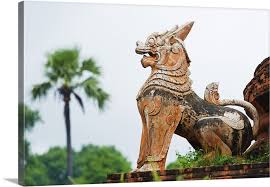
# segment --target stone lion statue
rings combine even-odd
[[[192,89],[192,82],[189,77],[190,73],[188,69],[191,62],[184,46],[184,42],[192,27],[194,22],[189,22],[180,27],[177,26],[170,30],[162,33],[155,32],[148,36],[145,42],[136,42],[136,53],[142,55],[141,63],[144,68],[151,67],[152,70],[150,75],[140,90],[137,96],[137,103],[143,126],[142,131],[139,157],[137,163],[137,171],[156,170],[164,170],[167,155],[171,139],[174,133],[187,139],[194,149],[203,149],[207,156],[218,152],[223,155],[241,155],[249,146],[252,140],[256,137],[258,123],[258,114],[255,108],[249,103],[245,101],[233,100],[220,100],[218,92],[218,83],[213,83],[208,85],[205,92],[205,99],[201,99]],[[236,105],[244,107],[251,115],[254,123],[252,127],[247,117],[242,113],[232,108],[224,107],[226,105]]]

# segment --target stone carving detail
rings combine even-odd
[[[255,143],[250,146],[248,150],[245,151],[245,155],[249,155],[249,156],[253,155],[257,156],[259,154],[265,154],[266,152],[264,151],[269,151],[269,93],[270,81],[269,77],[270,61],[270,57],[267,57],[259,64],[255,70],[254,75],[252,79],[247,85],[243,92],[245,100],[251,103],[255,106],[259,114],[259,124],[255,129],[256,135],[256,139]],[[250,117],[251,115],[247,110],[247,113]]]
[[[182,29],[177,26],[170,31],[167,31],[161,34],[155,33],[151,34],[148,38],[146,42],[147,47],[141,42],[137,42],[136,52],[140,54],[144,54],[149,53],[149,56],[144,55],[144,57],[141,62],[144,68],[156,62],[155,68],[153,68],[150,76],[145,83],[137,95],[137,99],[148,89],[155,88],[159,88],[167,91],[178,96],[186,95],[191,93],[191,86],[192,82],[189,78],[190,73],[188,69],[189,64],[183,62],[186,60],[185,57],[179,56],[178,52],[183,44],[182,39],[174,36]],[[183,52],[186,53],[185,48],[181,48],[185,51]],[[174,42],[173,46],[170,42]]]
[[[256,137],[258,132],[259,120],[259,116],[257,111],[255,107],[250,103],[246,101],[233,99],[231,100],[227,99],[221,100],[219,99],[220,95],[218,92],[218,86],[219,86],[217,82],[214,82],[207,85],[204,96],[204,99],[210,103],[212,103],[216,105],[226,106],[227,105],[234,105],[244,107],[250,114],[254,122],[253,129],[253,133],[254,137]],[[244,124],[243,120],[241,120],[239,115],[236,113],[229,113],[225,112],[224,116],[218,117],[233,128],[236,129],[240,130],[244,128]]]
[[[207,119],[219,119],[223,121],[224,123],[228,125],[234,129],[240,130],[244,128],[244,121],[241,119],[239,114],[237,113],[232,113],[226,112],[225,111],[224,116],[217,116],[203,117],[198,120],[199,121],[201,121]]]
[[[141,63],[144,68],[151,67],[151,74],[139,91],[136,99],[143,126],[142,130],[140,150],[137,166],[137,171],[156,170],[161,170],[165,169],[165,163],[171,139],[174,133],[187,139],[192,146],[196,149],[202,149],[206,152],[208,156],[218,152],[224,155],[240,155],[245,151],[252,141],[253,137],[251,124],[246,116],[240,112],[234,109],[221,106],[224,105],[237,105],[243,107],[252,113],[255,126],[258,121],[256,114],[256,109],[249,103],[236,100],[219,100],[218,86],[214,84],[207,87],[205,94],[205,100],[198,97],[191,87],[192,83],[189,77],[190,73],[188,69],[191,62],[184,46],[184,41],[193,26],[193,22],[190,22],[180,27],[177,26],[170,30],[161,33],[157,32],[153,33],[147,38],[145,42],[137,42],[136,53],[143,55]]]
[[[141,142],[140,155],[138,161],[138,165],[141,166],[146,163],[142,169],[147,170],[153,167],[157,169],[160,168],[164,169],[164,166],[171,138],[181,118],[182,113],[182,109],[176,101],[169,100],[160,96],[151,96],[151,95],[141,99],[138,104],[139,111],[142,117],[143,129],[142,133]]]

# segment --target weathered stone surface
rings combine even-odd
[[[253,137],[251,125],[247,117],[237,110],[222,106],[225,105],[236,105],[240,103],[246,103],[242,105],[253,114],[257,113],[255,107],[248,107],[247,102],[240,102],[236,100],[221,100],[221,102],[215,103],[199,98],[191,87],[192,82],[189,77],[190,73],[188,69],[191,62],[185,49],[183,42],[193,26],[193,22],[189,22],[181,27],[177,26],[171,30],[161,33],[155,32],[148,37],[145,43],[141,42],[137,42],[136,53],[144,55],[141,61],[143,67],[151,67],[152,70],[150,75],[140,90],[137,96],[137,103],[143,126],[142,131],[139,157],[137,163],[137,171],[158,170],[164,170],[168,150],[173,133],[186,138],[195,149],[203,149],[208,155],[212,155],[218,152],[223,155],[241,155],[251,143]],[[257,117],[254,115],[253,117],[255,125]]]
[[[255,164],[240,164],[220,166],[215,166],[196,168],[180,169],[157,171],[133,172],[132,173],[114,174],[108,175],[107,180],[108,183],[131,182],[143,182],[160,180],[163,181],[191,180],[210,179],[221,179],[244,178],[265,177],[269,177],[269,163],[259,163]]]
[[[147,43],[148,47],[140,42],[137,42],[136,52],[140,54],[149,54],[149,56],[144,55],[143,59],[141,61],[143,67],[152,66],[152,73],[140,90],[137,96],[138,109],[142,119],[143,127],[141,139],[140,153],[137,163],[138,164],[137,168],[142,171],[151,170],[165,169],[165,163],[171,139],[182,117],[182,114],[185,109],[179,100],[175,98],[167,97],[166,92],[176,96],[183,96],[191,93],[191,81],[189,78],[188,65],[186,55],[179,55],[181,49],[184,54],[184,50],[179,42],[175,42],[178,46],[172,47],[169,43],[163,44],[169,35],[177,35],[181,41],[186,37],[190,30],[193,23],[189,23],[184,28],[175,28],[170,32],[166,32],[160,35],[154,34],[148,37]],[[157,90],[164,91],[165,95],[157,94]],[[166,55],[167,51],[172,51]],[[165,57],[169,59],[164,60]]]
[[[216,82],[210,83],[212,84],[207,85],[204,96],[204,99],[210,103],[212,103],[216,105],[226,106],[227,105],[234,105],[239,106],[245,108],[245,110],[249,112],[249,115],[254,122],[253,129],[253,135],[256,136],[258,132],[256,130],[259,126],[259,115],[256,108],[249,102],[242,100],[231,99],[227,99],[221,100],[219,96],[218,89],[219,84]],[[242,130],[244,127],[243,121],[239,120],[240,119],[236,116],[229,113],[230,117],[227,118],[222,116],[218,118],[220,118],[221,119],[230,126],[235,129]]]
[[[258,134],[256,138],[256,142],[245,152],[246,156],[254,154],[254,155],[258,155],[260,153],[267,151],[269,151],[269,84],[270,86],[269,73],[270,59],[269,57],[265,59],[257,66],[257,67],[254,73],[254,77],[247,85],[243,92],[245,100],[253,104],[256,108],[258,112],[259,116],[259,125],[256,130]],[[246,114],[250,115],[248,112]]]
[[[254,78],[249,82],[243,92],[245,100],[255,104],[256,100],[261,99],[259,98],[265,94],[269,93],[269,86],[270,82],[269,78],[269,74],[270,58],[268,57],[262,61],[257,67],[255,70],[254,74]],[[266,111],[269,110],[269,105],[266,104],[268,103],[262,102],[263,106],[261,106],[262,108],[258,111],[262,110]],[[268,102],[269,104],[269,99]]]

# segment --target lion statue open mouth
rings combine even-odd
[[[170,30],[161,33],[157,32],[153,33],[146,39],[145,43],[137,41],[135,52],[143,56],[141,63],[144,68],[151,67],[152,70],[150,75],[140,90],[137,96],[137,103],[143,126],[142,131],[139,157],[137,163],[137,170],[141,171],[150,170],[161,170],[165,169],[165,163],[171,139],[174,133],[187,139],[194,149],[203,149],[208,156],[218,152],[223,155],[241,155],[249,146],[252,140],[256,137],[258,129],[258,114],[255,108],[249,103],[245,101],[233,100],[219,100],[218,87],[217,83],[213,83],[208,85],[205,92],[205,99],[201,99],[191,88],[192,82],[189,77],[190,73],[188,69],[191,62],[184,46],[184,41],[191,30],[194,22],[189,22],[180,27],[177,26]],[[252,128],[247,117],[242,113],[232,108],[224,107],[224,105],[236,105],[244,107],[252,116],[254,123]]]

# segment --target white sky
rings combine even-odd
[[[102,87],[111,94],[111,99],[106,110],[101,114],[91,101],[83,97],[86,110],[84,115],[73,98],[71,105],[72,144],[77,151],[83,144],[114,145],[130,160],[135,168],[139,150],[141,131],[141,123],[135,100],[138,91],[150,73],[150,69],[143,69],[140,63],[141,56],[135,53],[135,41],[140,40],[144,41],[149,34],[156,31],[164,31],[171,28],[177,24],[181,25],[189,21],[196,21],[185,43],[186,48],[192,62],[190,69],[193,82],[193,89],[199,96],[203,97],[205,87],[208,83],[216,81],[220,83],[221,98],[227,98],[243,99],[242,92],[248,82],[252,79],[254,70],[259,63],[269,55],[269,12],[261,10],[193,8],[150,6],[104,5],[77,3],[63,3],[25,2],[25,102],[40,111],[44,123],[38,125],[26,136],[31,142],[32,152],[41,153],[47,151],[49,147],[58,145],[65,146],[66,140],[62,101],[54,97],[52,91],[47,99],[35,102],[31,102],[30,91],[32,86],[45,80],[43,67],[46,62],[45,54],[59,48],[80,47],[82,58],[94,57],[103,70]],[[184,138],[174,135],[169,151],[167,163],[176,160],[175,152],[186,153],[190,146]],[[83,95],[82,89],[79,93]]]

